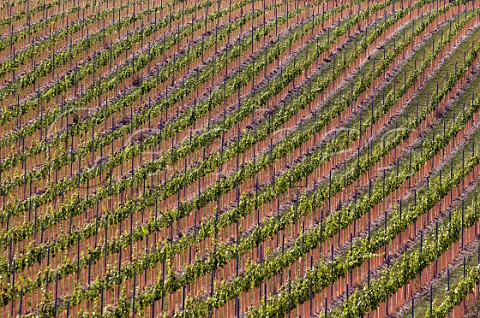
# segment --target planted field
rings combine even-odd
[[[10,0],[0,4],[0,317],[343,317],[475,317],[480,310],[477,298],[480,285],[480,77],[480,1],[412,0],[194,0],[104,0],[86,1],[64,0],[26,1]]]

